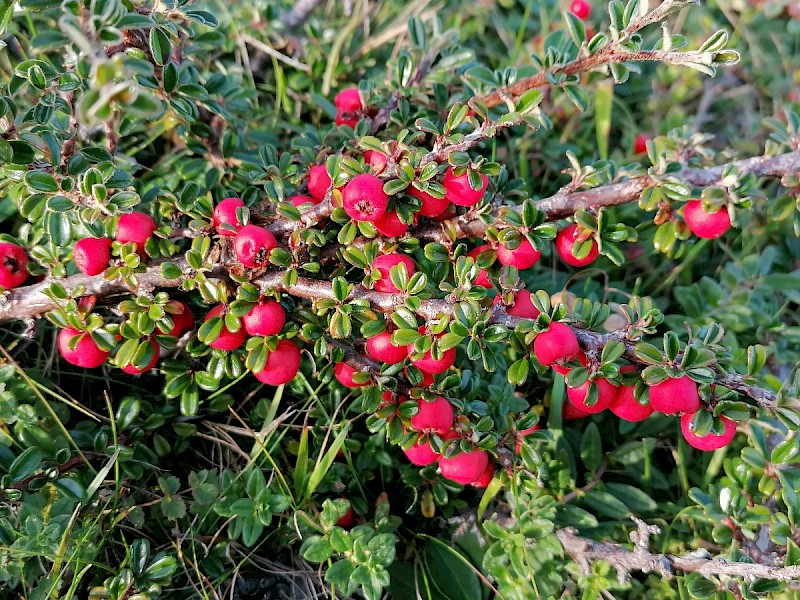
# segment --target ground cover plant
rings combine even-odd
[[[795,597],[800,583],[800,399],[800,24],[796,2],[522,0],[417,2],[24,0],[0,3],[0,287],[0,581],[8,598],[162,598],[724,598]]]

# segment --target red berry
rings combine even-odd
[[[245,207],[244,203],[240,198],[233,197],[222,200],[214,209],[213,214],[213,223],[219,235],[229,237],[235,236],[237,232],[243,225],[237,217],[237,209]],[[228,224],[231,228],[222,226]],[[235,231],[231,230],[232,227]]]
[[[619,385],[617,393],[609,408],[615,415],[624,420],[631,422],[639,422],[644,420],[650,416],[654,411],[649,402],[644,405],[637,401],[634,395],[634,385]],[[637,370],[631,365],[624,365],[619,372],[632,372]]]
[[[412,364],[425,374],[436,375],[444,372],[452,366],[455,360],[456,354],[455,347],[443,352],[441,359],[433,359],[431,350],[428,350],[421,359],[416,360],[412,357],[413,349],[413,345],[409,345],[408,349]],[[420,327],[418,332],[424,333],[425,327]],[[438,335],[435,339],[442,336]]]
[[[522,318],[535,319],[539,316],[540,312],[533,304],[531,300],[531,293],[527,290],[523,289],[516,292],[514,296],[514,303],[506,307],[507,314]],[[493,301],[493,305],[501,303],[501,296],[497,296]]]
[[[408,228],[408,224],[403,223],[400,219],[396,211],[392,210],[386,212],[378,219],[373,223],[380,234],[386,237],[400,237],[405,234]]]
[[[277,386],[287,383],[293,379],[297,374],[299,370],[301,362],[301,354],[300,350],[296,344],[290,340],[283,339],[279,341],[275,350],[269,352],[266,363],[263,370],[254,373],[254,376],[261,382],[268,385]]]
[[[288,201],[298,208],[304,204],[317,205],[320,201],[310,196],[300,195],[296,195],[289,198]]]
[[[335,107],[340,111],[349,112],[356,112],[362,109],[363,105],[358,88],[352,86],[341,91],[335,96],[334,103]]]
[[[388,161],[387,155],[382,152],[373,150],[367,150],[364,154],[365,163],[372,166],[372,172],[375,174],[380,174],[385,168]]]
[[[442,397],[438,397],[431,402],[421,398],[418,403],[418,412],[410,421],[412,427],[418,431],[432,431],[441,434],[443,434],[450,430],[453,424],[454,414],[452,406],[448,400]]]
[[[483,473],[474,481],[470,484],[477,488],[484,489],[488,487],[494,477],[495,471],[495,464],[489,461]]]
[[[277,247],[277,242],[273,234],[268,230],[259,226],[250,224],[241,228],[234,238],[234,251],[238,260],[244,265],[251,268],[263,266],[268,264],[270,251]]]
[[[346,125],[354,129],[359,122],[359,118],[348,113],[342,111],[338,111],[335,117],[335,124],[338,126]]]
[[[582,267],[591,264],[599,256],[599,250],[597,242],[591,238],[591,248],[588,254],[583,258],[577,258],[573,253],[576,246],[576,239],[578,232],[578,224],[573,224],[560,231],[557,235],[555,242],[556,248],[563,261],[575,267]]]
[[[397,346],[391,343],[391,332],[385,331],[368,339],[366,343],[367,352],[368,356],[374,360],[390,364],[396,364],[401,362],[407,358],[408,351],[406,346]]]
[[[421,200],[421,206],[419,214],[426,217],[435,217],[443,214],[451,204],[446,197],[441,199],[437,198],[426,192],[418,190],[412,186],[405,189],[409,195]]]
[[[418,385],[418,387],[428,387],[432,386],[435,382],[433,375],[427,372],[420,370],[422,377],[422,381]],[[404,368],[404,374],[408,379],[408,370]]]
[[[585,20],[589,18],[592,12],[592,6],[585,0],[573,0],[570,6],[570,12],[580,19]]]
[[[386,211],[389,200],[388,195],[384,192],[382,180],[375,175],[367,174],[361,174],[350,180],[345,186],[343,192],[343,207],[348,216],[357,221],[377,221]]]
[[[280,332],[284,325],[286,316],[283,308],[278,302],[271,300],[257,304],[253,307],[248,314],[243,317],[242,321],[245,331],[252,336],[267,336],[276,335]]]
[[[445,174],[442,183],[446,191],[446,199],[458,206],[463,206],[468,207],[477,204],[483,197],[488,185],[488,177],[480,173],[481,186],[479,190],[475,190],[470,186],[467,171],[456,177],[451,166]]]
[[[686,441],[695,448],[704,451],[713,451],[723,447],[730,443],[735,436],[736,432],[736,423],[730,419],[724,416],[719,417],[723,424],[724,430],[721,435],[717,435],[711,432],[704,436],[696,435],[692,430],[692,422],[696,413],[686,413],[680,418],[681,431]]]
[[[487,289],[491,289],[493,287],[488,277],[487,271],[484,269],[480,269],[478,275],[475,280],[475,285],[478,285]],[[484,244],[468,252],[466,256],[472,258],[477,262],[477,256],[485,251],[491,250],[491,246]]]
[[[586,417],[591,414],[584,411],[577,407],[568,400],[565,400],[562,405],[562,418],[566,420],[572,420]]]
[[[20,246],[16,244],[8,242],[0,242],[0,286],[6,289],[11,289],[16,287],[23,283],[29,275],[27,267],[29,259],[24,249]]]
[[[222,330],[218,337],[212,342],[208,344],[211,348],[230,351],[235,349],[242,345],[247,340],[247,333],[242,325],[237,332],[230,331],[224,324],[224,313],[226,309],[225,305],[220,304],[213,307],[206,315],[205,322],[215,317],[223,318],[223,325]]]
[[[571,359],[579,354],[580,350],[576,336],[571,327],[561,322],[551,322],[549,328],[536,336],[534,340],[534,354],[541,364],[549,366],[561,359]]]
[[[92,276],[102,273],[106,270],[111,256],[111,252],[112,240],[105,238],[98,238],[90,237],[79,240],[75,245],[73,251],[73,259],[79,271],[87,275]]]
[[[650,137],[643,133],[639,133],[636,137],[634,141],[633,149],[634,153],[638,155],[647,153],[647,141],[649,141]]]
[[[430,441],[421,442],[419,438],[412,446],[404,451],[404,453],[410,462],[417,466],[427,466],[437,461],[441,455],[431,448]]]
[[[653,409],[666,414],[693,413],[699,409],[700,402],[696,383],[685,375],[677,378],[670,378],[650,387],[649,392],[650,403]]]
[[[697,236],[704,239],[715,239],[721,237],[730,228],[731,224],[730,216],[727,209],[723,207],[712,213],[705,212],[701,201],[697,200],[692,200],[687,202],[684,208],[684,218],[689,229]]]
[[[489,463],[488,455],[486,451],[477,449],[467,452],[463,452],[450,458],[443,456],[439,458],[439,466],[443,477],[460,484],[467,485],[479,479],[486,469]]]
[[[138,375],[152,370],[159,360],[160,352],[160,347],[156,341],[152,339],[151,343],[153,350],[153,356],[147,365],[141,369],[137,368],[133,363],[127,365],[122,368],[123,372],[133,375]]]
[[[409,277],[415,272],[415,265],[412,259],[405,255],[397,253],[389,253],[377,257],[373,262],[372,268],[381,274],[381,278],[373,284],[376,291],[394,293],[399,292],[392,282],[390,276],[390,271],[392,267],[402,263],[406,268],[407,273]]]
[[[310,195],[318,201],[322,201],[325,197],[331,185],[332,181],[328,173],[325,165],[315,165],[310,167],[308,183],[308,188]]]
[[[353,380],[353,375],[358,371],[344,362],[338,362],[334,367],[334,377],[344,386],[350,388],[362,387],[368,385],[367,383],[358,383]]]
[[[445,211],[438,215],[431,217],[432,220],[436,222],[442,222],[453,218],[457,216],[457,210],[455,206],[449,203]]]
[[[571,368],[565,364],[578,358],[577,359],[582,366],[587,366],[588,360],[583,350],[580,349],[576,357],[572,357],[565,359],[560,359],[552,364],[551,367],[558,373],[565,376],[569,373]]]
[[[354,513],[351,505],[344,515],[337,520],[336,526],[343,528],[348,529],[353,526],[354,522]]]
[[[508,249],[504,244],[499,244],[497,250],[497,258],[501,264],[515,267],[520,270],[526,269],[536,265],[542,253],[533,248],[533,247],[527,239],[523,237],[519,246],[515,249]]]
[[[109,356],[109,352],[100,349],[88,333],[81,332],[71,327],[67,327],[59,332],[57,344],[61,356],[69,363],[76,366],[86,368],[95,368],[101,366]],[[77,344],[74,349],[70,349],[68,343],[74,336],[81,336],[80,340]]]
[[[184,333],[193,329],[195,324],[195,319],[193,314],[188,305],[182,302],[174,301],[169,302],[171,310],[167,311],[173,322],[173,328],[168,332],[163,332],[160,328],[156,328],[156,334],[169,335],[175,337],[181,337]],[[172,312],[173,309],[177,312]]]
[[[603,378],[596,378],[593,382],[597,387],[598,391],[598,397],[597,401],[594,405],[590,406],[586,403],[589,393],[589,389],[592,382],[588,379],[584,384],[576,388],[566,386],[567,395],[574,406],[583,412],[590,414],[595,414],[601,412],[610,406],[614,399],[617,393],[617,388],[612,384]]]
[[[516,454],[520,454],[521,449],[522,445],[522,438],[526,437],[536,431],[541,430],[541,425],[542,424],[538,423],[530,428],[517,432],[517,437],[515,450]]]
[[[152,217],[144,213],[138,212],[132,212],[120,216],[115,237],[116,240],[122,243],[128,243],[132,242],[136,244],[139,251],[143,251],[146,242],[152,237],[153,233],[157,228],[157,224]]]

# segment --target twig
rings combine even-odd
[[[311,68],[307,65],[298,61],[295,59],[280,52],[258,39],[251,36],[251,35],[246,34],[242,36],[243,41],[260,51],[292,67],[307,73],[311,73]]]

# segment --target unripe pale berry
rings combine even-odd
[[[497,248],[497,257],[500,263],[507,266],[513,266],[520,270],[526,269],[536,265],[542,253],[533,248],[533,247],[527,239],[523,237],[519,246],[515,249],[510,249],[501,243]]]
[[[591,15],[592,11],[592,6],[585,0],[573,0],[570,6],[570,12],[580,19],[584,20],[588,19]]]
[[[320,201],[310,196],[300,195],[296,195],[289,198],[288,201],[298,208],[304,204],[317,205]]]
[[[633,148],[634,154],[640,155],[641,154],[645,154],[647,151],[647,143],[650,139],[649,136],[643,133],[639,133],[636,137],[634,141]]]
[[[443,456],[439,458],[439,467],[443,477],[460,484],[467,485],[479,479],[486,469],[489,462],[487,451],[476,449],[468,452],[463,452],[450,458]]]
[[[616,395],[618,388],[603,378],[596,378],[593,382],[587,379],[585,383],[579,387],[575,388],[566,385],[567,396],[574,406],[583,412],[590,414],[595,414],[601,412],[610,406]],[[591,406],[587,405],[587,401],[589,394],[589,390],[591,383],[595,384],[598,390],[598,398],[596,403]]]
[[[367,383],[358,383],[353,380],[353,376],[357,371],[345,362],[338,362],[334,367],[334,377],[344,386],[350,388],[362,387],[368,385]]]
[[[213,223],[219,235],[229,237],[235,236],[237,231],[244,225],[237,219],[237,209],[245,207],[244,203],[240,198],[232,197],[223,200],[215,206],[213,213]],[[230,227],[222,227],[227,224]]]
[[[407,273],[409,277],[415,272],[415,265],[412,259],[406,255],[395,253],[389,253],[377,257],[373,262],[372,268],[381,274],[381,278],[373,284],[376,291],[393,293],[399,291],[392,282],[390,276],[391,268],[402,263],[406,268]]]
[[[315,165],[310,167],[308,182],[308,188],[310,195],[318,201],[322,201],[331,185],[332,181],[328,173],[325,165]]]
[[[421,442],[419,438],[413,445],[404,451],[404,453],[410,462],[417,466],[426,466],[432,464],[438,460],[441,455],[431,448],[430,441]]]
[[[111,255],[112,240],[108,238],[100,238],[90,237],[79,240],[75,245],[73,251],[73,259],[79,271],[87,275],[93,276],[104,272],[108,265]]]
[[[171,306],[177,312],[167,311],[173,322],[173,328],[168,332],[163,332],[160,328],[156,328],[156,333],[166,335],[177,337],[181,337],[185,333],[193,329],[195,324],[195,318],[190,308],[186,303],[175,301],[171,301]]]
[[[426,192],[418,190],[410,185],[405,191],[410,195],[421,200],[421,206],[419,214],[426,217],[436,217],[443,214],[449,207],[450,203],[447,197],[441,199],[437,198]]]
[[[403,223],[400,219],[396,210],[386,211],[379,219],[374,222],[375,227],[382,236],[389,237],[400,237],[405,234],[408,228],[408,224]]]
[[[245,330],[250,336],[265,336],[278,335],[285,324],[285,312],[282,306],[277,302],[272,299],[254,306],[247,315],[242,318],[242,322]]]
[[[95,368],[101,366],[109,356],[109,352],[102,350],[97,345],[88,333],[81,332],[71,327],[67,327],[59,332],[57,342],[58,350],[66,362],[79,367],[88,368]],[[69,342],[72,338],[79,335],[82,336],[74,349],[70,349]]]
[[[27,267],[29,259],[24,249],[19,245],[9,242],[0,242],[0,286],[6,289],[12,289],[20,285],[28,278],[29,274]]]
[[[418,402],[418,412],[410,421],[412,427],[418,431],[432,431],[441,434],[443,434],[452,428],[454,413],[452,406],[448,400],[442,397],[437,397],[434,401],[428,401],[421,398]]]
[[[230,351],[240,347],[247,340],[247,335],[243,325],[239,330],[235,332],[230,331],[224,324],[224,315],[226,307],[220,304],[213,307],[206,315],[205,322],[215,317],[223,318],[223,327],[218,337],[212,342],[208,344],[211,348]]]
[[[697,236],[704,239],[715,239],[720,237],[727,232],[731,225],[730,216],[727,209],[723,207],[712,213],[705,212],[701,200],[692,200],[687,202],[684,208],[684,218],[687,225],[692,232]]]
[[[578,224],[573,224],[558,232],[555,242],[556,249],[562,259],[567,263],[576,267],[582,267],[591,264],[599,256],[599,250],[597,242],[591,238],[591,248],[588,254],[583,258],[578,258],[572,253],[576,245],[576,239],[578,232]]]
[[[132,212],[120,216],[115,237],[116,240],[122,243],[135,243],[139,252],[143,251],[146,243],[152,236],[154,231],[157,229],[157,224],[151,216],[140,212]]]
[[[580,350],[576,336],[571,327],[561,322],[551,322],[548,329],[538,334],[534,340],[534,354],[541,364],[549,366],[558,360],[565,359],[570,359],[576,356]]]
[[[383,181],[375,175],[367,174],[361,174],[350,180],[344,187],[342,198],[344,211],[353,219],[359,221],[369,221],[373,222],[379,219],[386,211],[389,199],[387,194],[383,190]]]
[[[639,422],[644,420],[650,416],[654,411],[649,402],[644,405],[637,401],[634,395],[635,386],[631,385],[619,385],[617,393],[609,408],[618,417],[626,421],[633,422]],[[626,365],[620,368],[620,373],[637,371],[632,365]]]
[[[396,364],[401,362],[407,358],[408,351],[406,346],[395,346],[391,341],[391,332],[385,331],[368,339],[366,343],[367,355],[374,360],[390,364]]]
[[[655,410],[666,414],[693,413],[699,409],[700,402],[696,383],[685,375],[677,378],[669,378],[649,388],[649,397],[651,406]]]
[[[480,173],[481,186],[479,190],[473,190],[469,183],[469,178],[466,171],[461,175],[455,175],[452,167],[450,167],[445,174],[442,183],[446,191],[446,199],[458,206],[468,207],[477,204],[483,197],[488,185],[488,177]]]
[[[268,385],[277,386],[287,383],[295,377],[299,370],[301,362],[301,352],[298,346],[290,340],[279,340],[275,350],[269,352],[264,368],[260,371],[253,374],[261,382]]]
[[[489,461],[483,473],[474,481],[470,484],[473,486],[480,489],[484,489],[488,487],[494,477],[495,471],[495,466],[493,462]]]
[[[736,423],[730,419],[724,416],[719,416],[725,429],[721,435],[715,435],[712,431],[704,436],[697,436],[691,429],[692,421],[696,413],[687,413],[682,415],[680,421],[681,431],[686,441],[694,448],[704,451],[713,451],[723,447],[730,443],[735,436],[736,432]]]
[[[531,300],[531,293],[527,290],[523,289],[516,292],[514,296],[514,303],[506,307],[507,314],[521,318],[536,319],[540,313],[538,309],[534,305]],[[493,301],[493,305],[501,303],[501,296],[497,296]]]
[[[234,251],[238,260],[247,267],[253,268],[263,266],[269,264],[269,255],[272,249],[277,248],[277,242],[273,234],[268,230],[259,226],[250,224],[241,228],[234,238]]]
[[[385,168],[388,161],[387,155],[382,152],[373,150],[367,150],[364,154],[365,163],[372,166],[372,172],[375,174],[381,174]]]
[[[152,370],[159,360],[160,354],[160,347],[156,341],[152,339],[151,343],[153,351],[153,355],[151,359],[144,368],[138,368],[132,363],[127,365],[122,368],[122,371],[131,375],[138,375]]]

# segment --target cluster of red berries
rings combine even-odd
[[[73,251],[73,259],[79,271],[87,275],[94,276],[103,273],[108,266],[111,256],[112,239],[102,237],[87,237],[76,242]],[[150,239],[157,228],[155,220],[149,215],[139,212],[131,212],[120,216],[118,222],[115,236],[115,240],[123,244],[130,243],[135,244],[136,250],[141,256],[145,255],[145,244]]]

